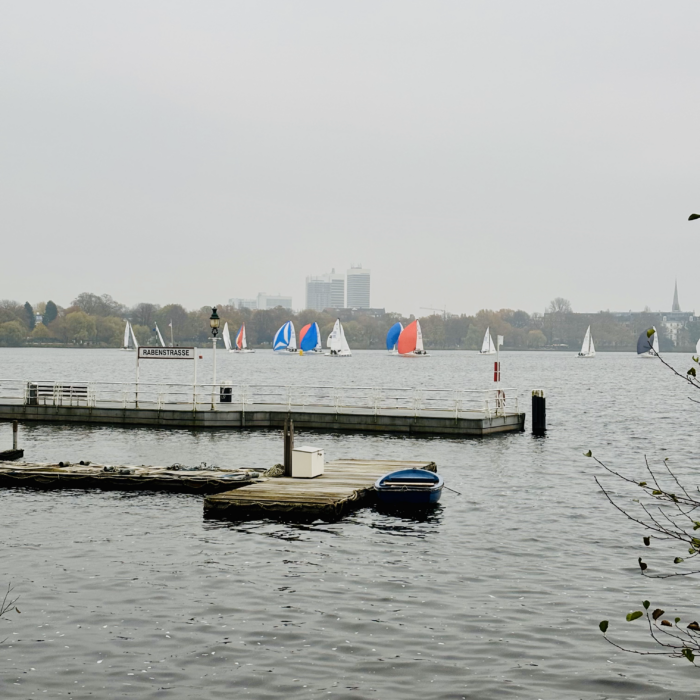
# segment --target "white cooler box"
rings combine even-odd
[[[312,478],[324,474],[324,450],[309,446],[302,446],[293,450],[292,455],[292,471],[291,476],[294,478]]]

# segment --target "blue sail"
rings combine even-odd
[[[393,350],[396,345],[398,341],[399,336],[403,329],[402,323],[397,322],[390,328],[387,334],[386,341],[386,346],[389,351]]]
[[[289,344],[291,335],[291,322],[287,321],[277,332],[273,341],[273,350],[281,350],[287,348]]]
[[[317,347],[319,338],[318,324],[314,323],[309,328],[304,336],[300,345],[300,349],[305,352],[310,351]]]

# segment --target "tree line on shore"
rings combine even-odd
[[[65,309],[50,301],[36,304],[0,301],[0,346],[73,346],[118,347],[122,345],[126,319],[130,321],[140,345],[157,344],[156,323],[167,344],[203,346],[210,341],[211,306],[189,311],[179,304],[160,305],[144,302],[129,308],[106,295],[82,293]],[[546,314],[530,314],[522,310],[482,310],[473,315],[435,314],[420,318],[426,348],[480,350],[485,331],[489,327],[493,337],[504,336],[504,349],[563,349],[578,350],[587,326],[591,325],[596,346],[600,350],[634,350],[639,332],[655,324],[659,332],[662,350],[691,350],[700,336],[700,323],[690,323],[680,333],[677,348],[664,334],[660,315],[651,313],[638,315],[633,322],[624,322],[610,313],[574,314],[567,301],[557,297],[550,305]],[[221,326],[228,321],[232,337],[241,324],[245,322],[248,345],[255,347],[270,347],[275,333],[284,322],[292,320],[298,330],[307,323],[317,321],[325,340],[336,319],[335,313],[306,310],[295,313],[281,307],[268,310],[241,309],[227,305],[218,305]],[[407,324],[415,319],[394,313],[377,316],[355,310],[341,318],[350,347],[357,349],[379,349],[384,347],[387,330],[397,321]]]

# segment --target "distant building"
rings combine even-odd
[[[386,312],[384,308],[372,308],[360,309],[356,308],[328,308],[323,310],[329,313],[332,313],[343,322],[352,320],[360,316],[368,316],[376,318],[380,318],[386,315]]]
[[[662,318],[662,325],[667,335],[676,346],[678,344],[679,334],[682,329],[686,328],[688,323],[696,320],[695,312],[682,312],[680,306],[678,296],[677,281],[674,290],[674,295],[671,312],[661,312]]]
[[[370,270],[364,269],[360,266],[352,266],[347,272],[347,308],[370,309]]]
[[[286,309],[292,310],[292,297],[281,295],[269,295],[265,293],[259,293],[255,299],[232,298],[228,301],[230,305],[240,309],[243,308],[264,310],[273,309],[280,306]]]
[[[334,268],[331,273],[318,276],[310,276],[306,278],[306,308],[321,311],[327,308],[343,308],[345,305],[345,280],[343,274],[336,274]]]

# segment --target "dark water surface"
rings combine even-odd
[[[694,579],[650,580],[640,577],[636,561],[642,553],[652,564],[670,561],[677,552],[643,550],[641,532],[611,509],[592,481],[601,469],[581,455],[589,448],[615,466],[641,478],[644,453],[657,461],[666,457],[695,484],[697,406],[687,401],[688,389],[657,363],[626,354],[603,354],[581,362],[571,354],[503,353],[503,376],[506,385],[547,391],[550,433],[542,440],[527,433],[466,440],[305,434],[297,439],[325,448],[327,457],[434,459],[449,486],[463,495],[445,492],[439,508],[426,518],[406,518],[364,509],[339,522],[304,525],[259,521],[241,524],[204,520],[200,496],[0,490],[0,583],[14,583],[22,612],[0,626],[0,697],[153,698],[494,698],[659,698],[688,699],[700,696],[700,673],[686,661],[641,658],[617,652],[602,639],[596,624],[606,617],[620,639],[645,644],[643,622],[625,623],[624,616],[648,597],[652,604],[694,620]],[[88,459],[110,463],[162,464],[211,462],[224,466],[268,466],[281,460],[281,437],[267,432],[199,432],[24,424],[21,436],[28,460]],[[443,353],[413,361],[362,351],[347,359],[278,357],[262,352],[240,358],[219,353],[219,378],[248,382],[487,388],[493,359],[466,353]],[[0,349],[0,378],[132,380],[134,354],[111,351]],[[189,370],[177,364],[154,363],[144,380],[171,378],[178,371],[187,382]],[[0,425],[0,445],[10,444],[9,425]],[[206,353],[199,374],[207,382],[211,356]],[[673,356],[683,370],[688,358]]]

